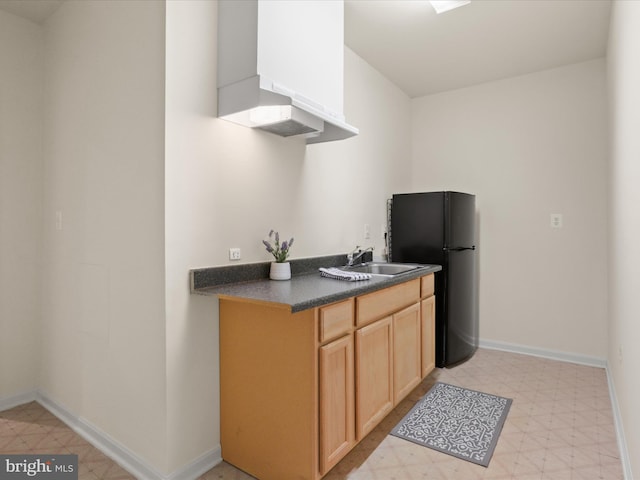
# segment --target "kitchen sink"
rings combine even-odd
[[[375,275],[393,276],[412,271],[423,267],[422,265],[395,263],[385,263],[370,262],[351,266],[338,267],[342,270],[360,273],[367,273]]]

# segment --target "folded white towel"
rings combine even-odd
[[[368,280],[372,278],[372,274],[343,271],[337,268],[319,268],[320,274],[325,277],[340,280],[353,281]]]

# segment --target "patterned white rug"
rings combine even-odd
[[[390,433],[395,436],[480,465],[488,466],[510,407],[513,400],[442,383],[438,381]]]

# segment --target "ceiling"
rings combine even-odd
[[[469,5],[438,15],[426,0],[345,0],[345,44],[399,87],[412,98],[601,57],[605,55],[606,51],[611,0],[472,0]],[[42,24],[65,0],[0,0],[0,9]]]
[[[412,98],[601,57],[606,55],[611,0],[472,0],[469,5],[437,15],[429,3],[423,0],[345,0],[345,44],[399,87]]]

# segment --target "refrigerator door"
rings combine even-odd
[[[478,318],[476,309],[475,234],[475,195],[456,192],[445,192],[445,250],[446,282],[444,303],[445,315],[444,320],[445,326],[442,333],[444,346],[440,361],[443,366],[450,366],[463,361],[473,355],[478,346]]]
[[[468,249],[457,251],[448,251],[447,256],[446,289],[444,302],[445,316],[445,323],[443,332],[444,340],[443,358],[439,359],[442,366],[450,366],[458,363],[470,357],[478,347],[478,327],[476,305],[475,279],[476,275],[475,268],[475,250]]]

